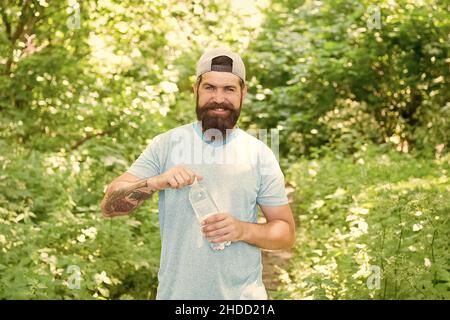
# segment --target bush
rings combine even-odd
[[[329,154],[320,159],[299,161],[289,169],[289,180],[296,188],[294,205],[298,220],[298,236],[294,256],[289,268],[282,275],[283,284],[278,293],[279,297],[301,299],[449,299],[450,283],[448,241],[450,236],[448,214],[450,206],[447,200],[450,191],[448,173],[450,166],[450,154],[433,161],[401,154],[377,147],[366,146],[353,158],[337,158]]]
[[[255,124],[262,128],[282,128],[281,152],[293,162],[298,156],[309,154],[313,149],[326,144],[333,146],[336,136],[318,120],[336,109],[342,109],[342,101],[350,101],[364,107],[367,123],[376,125],[369,125],[363,134],[374,143],[389,141],[405,151],[415,148],[432,154],[436,145],[449,143],[449,92],[446,88],[446,83],[449,78],[447,33],[450,29],[447,4],[441,1],[430,0],[418,2],[408,1],[349,1],[299,1],[275,0],[267,9],[265,22],[257,40],[253,42],[248,57],[250,75],[253,79],[250,96],[251,107],[246,115],[247,124]],[[378,12],[379,25],[371,25],[375,18]]]
[[[145,299],[154,298],[156,293],[160,246],[156,198],[130,216],[112,220],[102,218],[98,204],[101,199],[104,180],[98,177],[104,175],[110,178],[123,168],[123,164],[116,167],[108,173],[111,167],[100,165],[101,160],[87,157],[61,154],[48,155],[37,152],[18,152],[9,158],[2,156],[3,169],[9,174],[0,176],[0,240],[2,251],[0,258],[0,270],[2,274],[0,282],[0,299],[80,299],[107,298]]]

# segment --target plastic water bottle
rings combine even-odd
[[[204,187],[203,187],[198,183],[196,177],[191,187],[189,194],[189,200],[193,208],[199,222],[200,223],[208,217],[219,212],[219,210],[212,198]],[[227,241],[226,242],[216,243],[210,243],[210,246],[215,250],[222,250],[232,242]]]

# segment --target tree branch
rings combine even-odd
[[[89,140],[93,138],[110,134],[117,130],[117,127],[116,127],[103,131],[93,134],[88,134],[87,136],[80,140],[75,143],[71,148],[72,151],[76,149]]]
[[[3,6],[3,4],[1,4],[0,7],[2,19],[3,23],[4,23],[7,35],[7,37],[11,42],[12,36],[11,25],[6,14],[5,10]]]
[[[27,8],[28,10],[29,0],[25,0],[20,11],[21,13],[20,19],[16,29],[14,33],[11,37],[11,42],[14,44],[17,40],[22,34],[24,30],[26,22],[26,16],[25,12]]]

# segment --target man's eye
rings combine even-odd
[[[225,89],[227,90],[225,91],[234,92],[235,90],[236,89],[229,87]]]
[[[210,86],[206,86],[205,89],[205,90],[212,91],[213,89],[214,88]]]

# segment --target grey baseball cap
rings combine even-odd
[[[230,72],[238,76],[245,82],[245,66],[240,56],[237,54],[227,49],[223,48],[216,48],[205,51],[198,61],[196,69],[196,74],[197,78],[201,75],[207,72],[214,71],[226,72]],[[228,57],[231,61],[231,67],[229,66],[217,65],[213,63],[215,59],[222,56]]]

